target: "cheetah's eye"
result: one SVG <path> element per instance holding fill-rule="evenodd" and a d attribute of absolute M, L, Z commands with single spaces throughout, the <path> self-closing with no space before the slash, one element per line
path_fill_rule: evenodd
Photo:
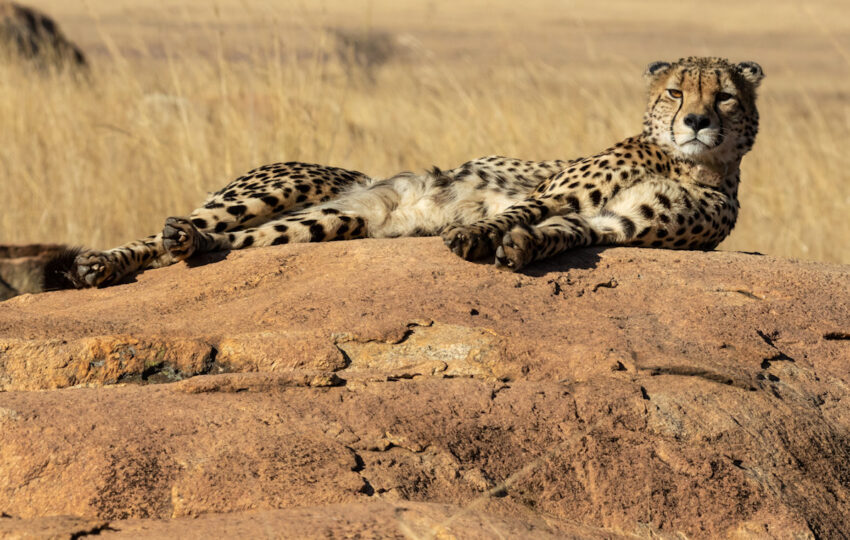
<path fill-rule="evenodd" d="M 716 101 L 718 102 L 722 102 L 727 101 L 735 97 L 731 94 L 724 92 L 719 92 L 716 96 Z"/>
<path fill-rule="evenodd" d="M 670 97 L 675 98 L 673 99 L 678 99 L 682 98 L 683 94 L 682 91 L 675 89 L 668 89 L 667 91 Z"/>

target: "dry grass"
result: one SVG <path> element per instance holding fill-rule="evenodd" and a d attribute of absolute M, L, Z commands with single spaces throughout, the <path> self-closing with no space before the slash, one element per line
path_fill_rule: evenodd
<path fill-rule="evenodd" d="M 496 153 L 531 159 L 574 157 L 599 150 L 638 130 L 643 106 L 642 69 L 647 62 L 693 54 L 711 54 L 759 61 L 767 73 L 761 100 L 762 130 L 754 151 L 745 160 L 740 224 L 722 247 L 850 264 L 850 25 L 840 2 L 781 3 L 767 2 L 715 2 L 709 16 L 694 16 L 698 3 L 624 2 L 535 2 L 525 9 L 510 0 L 402 2 L 261 2 L 229 0 L 145 3 L 90 0 L 86 3 L 45 0 L 34 4 L 57 17 L 68 35 L 87 51 L 94 68 L 89 81 L 37 76 L 15 67 L 0 67 L 0 201 L 0 242 L 67 242 L 105 248 L 160 229 L 165 216 L 186 214 L 210 192 L 252 166 L 278 160 L 301 160 L 350 167 L 375 175 L 456 165 L 470 158 Z M 339 36 L 355 43 L 339 55 Z"/>

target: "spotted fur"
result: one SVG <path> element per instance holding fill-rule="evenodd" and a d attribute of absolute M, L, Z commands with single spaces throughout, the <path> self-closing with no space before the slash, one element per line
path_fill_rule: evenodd
<path fill-rule="evenodd" d="M 497 266 L 512 270 L 578 246 L 609 244 L 680 249 L 712 249 L 732 231 L 738 212 L 739 165 L 743 156 L 752 148 L 758 128 L 755 91 L 764 74 L 755 62 L 733 64 L 721 58 L 689 58 L 672 62 L 654 62 L 647 68 L 648 102 L 641 134 L 627 139 L 595 155 L 568 161 L 526 161 L 498 156 L 477 159 L 445 172 L 436 168 L 424 174 L 403 173 L 387 179 L 375 179 L 356 171 L 294 162 L 265 165 L 228 184 L 185 218 L 168 218 L 162 233 L 106 251 L 83 251 L 64 274 L 67 286 L 84 287 L 108 285 L 145 269 L 167 265 L 201 252 L 293 243 L 389 237 L 441 235 L 451 251 L 466 259 L 493 258 Z"/>

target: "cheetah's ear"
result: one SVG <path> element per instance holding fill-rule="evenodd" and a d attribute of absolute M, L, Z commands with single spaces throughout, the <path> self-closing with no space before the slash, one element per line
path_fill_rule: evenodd
<path fill-rule="evenodd" d="M 644 75 L 646 79 L 652 79 L 670 69 L 671 65 L 669 62 L 660 61 L 656 61 L 649 64 L 646 69 Z"/>
<path fill-rule="evenodd" d="M 736 67 L 741 76 L 747 81 L 756 88 L 764 77 L 764 73 L 760 65 L 752 61 L 740 62 Z"/>

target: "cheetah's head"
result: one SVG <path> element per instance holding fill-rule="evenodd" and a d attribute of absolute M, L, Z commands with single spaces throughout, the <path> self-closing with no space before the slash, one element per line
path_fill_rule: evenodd
<path fill-rule="evenodd" d="M 758 113 L 756 107 L 756 89 L 764 75 L 760 66 L 753 62 L 731 63 L 724 59 L 690 57 L 673 63 L 655 62 L 648 66 L 646 74 L 649 84 L 649 101 L 644 120 L 644 136 L 680 157 L 695 161 L 727 162 L 741 157 L 752 148 L 758 128 Z"/>

